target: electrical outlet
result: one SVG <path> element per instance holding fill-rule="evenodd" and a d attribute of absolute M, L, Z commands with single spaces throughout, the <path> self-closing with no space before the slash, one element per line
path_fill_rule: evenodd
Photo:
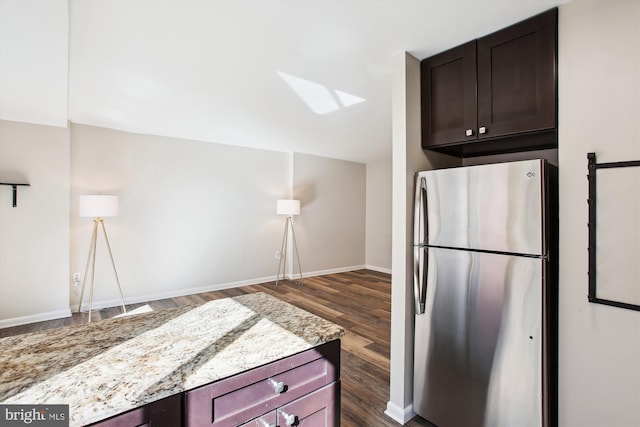
<path fill-rule="evenodd" d="M 281 251 L 276 251 L 275 254 L 275 259 L 281 259 Z"/>
<path fill-rule="evenodd" d="M 72 290 L 73 294 L 75 297 L 79 297 L 80 291 L 81 273 L 77 272 L 76 272 L 72 274 L 72 283 L 73 285 Z"/>

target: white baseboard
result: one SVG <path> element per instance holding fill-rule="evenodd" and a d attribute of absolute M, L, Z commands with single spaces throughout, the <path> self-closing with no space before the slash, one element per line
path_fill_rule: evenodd
<path fill-rule="evenodd" d="M 22 325 L 32 323 L 57 319 L 69 317 L 71 316 L 71 310 L 67 308 L 68 309 L 64 309 L 41 313 L 34 314 L 30 315 L 4 319 L 0 319 L 0 328 L 4 328 Z"/>
<path fill-rule="evenodd" d="M 390 401 L 387 404 L 387 408 L 384 413 L 395 421 L 403 425 L 417 415 L 413 411 L 412 404 L 408 405 L 407 407 L 403 408 Z"/>
<path fill-rule="evenodd" d="M 364 268 L 374 271 L 391 275 L 392 271 L 390 268 L 386 268 L 369 265 L 365 265 Z"/>
<path fill-rule="evenodd" d="M 367 268 L 363 265 L 358 265 L 354 266 L 350 266 L 324 270 L 320 270 L 312 272 L 303 272 L 302 277 L 310 277 L 326 275 L 354 271 L 363 269 Z M 294 273 L 294 277 L 296 276 Z"/>

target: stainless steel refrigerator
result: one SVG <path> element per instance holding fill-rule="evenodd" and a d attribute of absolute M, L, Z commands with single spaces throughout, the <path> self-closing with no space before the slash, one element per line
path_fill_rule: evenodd
<path fill-rule="evenodd" d="M 418 172 L 416 182 L 414 224 L 414 290 L 416 299 L 414 365 L 414 412 L 439 427 L 516 427 L 553 425 L 555 416 L 555 305 L 557 261 L 555 257 L 557 217 L 555 169 L 544 160 L 523 161 Z"/>

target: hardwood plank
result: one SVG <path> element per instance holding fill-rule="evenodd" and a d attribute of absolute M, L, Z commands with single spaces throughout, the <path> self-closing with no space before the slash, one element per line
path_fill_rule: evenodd
<path fill-rule="evenodd" d="M 389 371 L 389 358 L 367 348 L 367 346 L 373 343 L 373 342 L 359 335 L 351 333 L 348 330 L 342 340 L 342 346 L 343 350 L 352 354 L 386 371 Z"/>
<path fill-rule="evenodd" d="M 146 304 L 155 310 L 202 303 L 211 300 L 256 292 L 266 292 L 292 304 L 345 327 L 346 333 L 342 343 L 342 365 L 341 376 L 342 388 L 341 427 L 396 427 L 400 425 L 384 414 L 389 395 L 389 369 L 391 289 L 390 275 L 369 270 L 356 271 L 305 278 L 303 286 L 287 280 L 279 282 L 278 286 L 273 282 L 160 300 L 126 306 L 129 311 Z M 0 329 L 0 337 L 38 331 L 86 322 L 87 313 L 74 313 L 71 318 L 61 319 Z M 92 312 L 92 319 L 97 320 L 121 313 L 119 308 L 110 308 Z M 417 416 L 407 423 L 405 427 L 423 427 L 431 425 Z"/>
<path fill-rule="evenodd" d="M 288 298 L 288 302 L 292 303 L 295 302 L 301 305 L 299 306 L 304 306 L 305 310 L 312 312 L 317 315 L 321 317 L 330 318 L 337 318 L 342 317 L 343 313 L 337 310 L 332 309 L 326 305 L 326 301 L 322 299 L 309 300 L 308 297 L 303 296 L 299 295 L 292 295 Z"/>
<path fill-rule="evenodd" d="M 171 299 L 165 299 L 161 300 L 153 301 L 147 303 L 152 309 L 157 310 L 168 308 L 173 308 L 178 307 L 177 303 Z"/>

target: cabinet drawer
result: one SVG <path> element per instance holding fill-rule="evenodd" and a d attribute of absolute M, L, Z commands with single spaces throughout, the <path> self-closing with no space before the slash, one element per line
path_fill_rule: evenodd
<path fill-rule="evenodd" d="M 277 425 L 276 423 L 277 415 L 275 411 L 272 411 L 268 413 L 239 426 L 240 427 L 276 427 Z"/>
<path fill-rule="evenodd" d="M 277 426 L 316 427 L 338 427 L 340 424 L 340 413 L 339 409 L 340 399 L 340 381 L 338 381 L 301 398 L 282 407 L 277 410 Z"/>
<path fill-rule="evenodd" d="M 280 406 L 333 382 L 339 378 L 339 341 L 337 340 L 318 347 L 246 372 L 242 374 L 187 392 L 185 398 L 185 418 L 187 427 L 222 426 L 237 426 L 275 409 Z"/>

